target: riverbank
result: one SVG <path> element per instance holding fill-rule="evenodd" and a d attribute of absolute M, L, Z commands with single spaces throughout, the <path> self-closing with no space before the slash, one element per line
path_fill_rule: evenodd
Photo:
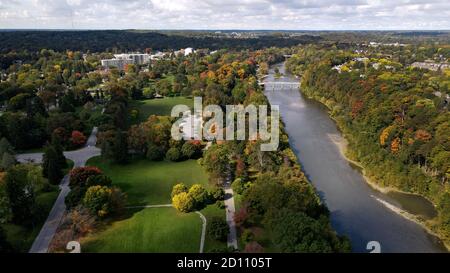
<path fill-rule="evenodd" d="M 342 137 L 329 137 L 338 148 L 340 153 L 345 160 L 359 168 L 361 174 L 368 185 L 375 190 L 381 193 L 386 194 L 393 192 L 418 196 L 427 200 L 435 207 L 437 207 L 432 200 L 425 196 L 417 193 L 407 192 L 391 186 L 381 186 L 367 175 L 365 167 L 359 162 L 349 157 L 348 153 L 349 151 L 348 142 L 344 133 L 337 120 L 331 113 L 332 109 L 325 103 L 321 100 L 299 91 L 300 92 L 309 99 L 319 102 L 327 108 L 328 115 L 335 123 L 337 127 L 342 133 Z M 429 234 L 439 238 L 449 253 L 450 251 L 450 241 L 445 238 L 435 230 L 434 226 L 435 222 L 435 218 L 428 220 L 423 219 L 419 216 L 408 212 L 382 199 L 372 196 L 376 200 L 395 213 L 419 225 L 426 230 Z"/>

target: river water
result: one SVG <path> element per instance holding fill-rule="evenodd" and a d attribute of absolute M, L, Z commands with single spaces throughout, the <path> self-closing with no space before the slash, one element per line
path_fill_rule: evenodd
<path fill-rule="evenodd" d="M 432 204 L 420 196 L 398 193 L 392 193 L 384 194 L 370 187 L 365 181 L 360 171 L 349 163 L 342 154 L 338 144 L 342 143 L 343 139 L 334 122 L 328 115 L 327 111 L 323 105 L 304 97 L 298 89 L 271 90 L 267 85 L 265 93 L 271 104 L 280 106 L 280 114 L 286 126 L 291 146 L 296 154 L 306 174 L 315 187 L 322 200 L 326 203 L 331 213 L 331 222 L 334 229 L 340 234 L 346 235 L 350 238 L 354 252 L 370 252 L 366 249 L 368 241 L 376 241 L 380 243 L 382 252 L 444 252 L 445 248 L 438 238 L 429 234 L 424 228 L 394 211 L 395 207 L 426 218 L 432 218 L 435 214 Z M 299 82 L 296 78 L 285 73 L 283 64 L 279 64 L 272 67 L 265 82 L 279 81 Z M 276 66 L 283 75 L 280 79 L 275 78 L 273 70 Z"/>

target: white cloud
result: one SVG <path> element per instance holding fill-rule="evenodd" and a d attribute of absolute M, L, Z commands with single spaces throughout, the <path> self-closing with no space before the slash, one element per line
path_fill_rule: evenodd
<path fill-rule="evenodd" d="M 446 0 L 400 0 L 396 1 L 380 0 L 221 0 L 21 0 L 0 0 L 0 28 L 59 28 L 98 29 L 124 29 L 128 28 L 147 29 L 284 29 L 450 29 L 450 2 Z"/>

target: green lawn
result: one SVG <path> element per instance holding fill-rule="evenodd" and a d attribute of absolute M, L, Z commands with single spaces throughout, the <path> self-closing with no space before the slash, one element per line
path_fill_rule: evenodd
<path fill-rule="evenodd" d="M 208 180 L 208 176 L 199 164 L 194 160 L 189 160 L 181 162 L 172 162 L 162 161 L 154 162 L 143 159 L 134 161 L 126 165 L 117 165 L 104 162 L 100 157 L 95 157 L 88 160 L 87 165 L 99 167 L 107 175 L 111 177 L 113 184 L 119 187 L 128 194 L 128 201 L 129 205 L 139 205 L 168 204 L 172 202 L 170 196 L 173 185 L 182 182 L 189 186 L 198 183 L 207 186 Z"/>
<path fill-rule="evenodd" d="M 182 214 L 171 208 L 150 208 L 132 212 L 129 218 L 115 222 L 104 230 L 91 236 L 87 241 L 87 251 L 98 252 L 114 252 L 118 251 L 131 252 L 198 252 L 201 226 L 201 220 L 196 213 Z M 118 165 L 106 163 L 99 157 L 95 157 L 88 160 L 87 165 L 96 166 L 103 170 L 105 174 L 111 177 L 114 185 L 118 186 L 127 193 L 129 206 L 140 205 L 165 204 L 171 203 L 170 193 L 174 184 L 182 182 L 189 186 L 193 184 L 198 183 L 210 188 L 207 174 L 195 160 L 189 160 L 181 162 L 154 162 L 143 159 L 134 161 L 126 165 Z M 225 217 L 225 211 L 212 204 L 201 211 L 209 221 L 214 216 Z M 227 246 L 225 242 L 219 242 L 206 236 L 205 247 L 204 251 L 207 252 L 213 249 L 223 249 Z"/>
<path fill-rule="evenodd" d="M 139 115 L 138 122 L 146 121 L 150 115 L 168 115 L 170 116 L 172 108 L 176 105 L 183 104 L 193 108 L 193 99 L 188 98 L 184 97 L 167 97 L 159 99 L 151 99 L 139 101 L 132 101 L 130 109 L 137 108 L 139 111 Z"/>
<path fill-rule="evenodd" d="M 105 230 L 86 238 L 81 242 L 82 252 L 124 252 L 128 253 L 133 252 L 199 252 L 202 222 L 198 214 L 194 213 L 187 214 L 178 212 L 173 208 L 148 208 L 135 212 L 131 218 L 115 222 Z"/>

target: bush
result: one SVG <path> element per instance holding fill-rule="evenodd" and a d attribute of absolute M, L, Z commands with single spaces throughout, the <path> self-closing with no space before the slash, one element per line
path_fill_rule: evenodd
<path fill-rule="evenodd" d="M 188 189 L 186 185 L 182 183 L 179 183 L 175 185 L 174 184 L 171 194 L 172 199 L 174 196 L 183 192 L 188 192 Z"/>
<path fill-rule="evenodd" d="M 199 155 L 201 150 L 199 149 L 201 148 L 200 145 L 197 145 L 192 142 L 185 142 L 182 147 L 181 150 L 183 157 L 190 159 L 191 158 L 197 158 Z"/>
<path fill-rule="evenodd" d="M 213 201 L 218 201 L 226 199 L 225 198 L 225 192 L 223 188 L 219 187 L 216 188 L 210 192 L 210 196 L 215 200 Z"/>
<path fill-rule="evenodd" d="M 212 238 L 216 240 L 222 241 L 226 241 L 228 233 L 229 233 L 229 229 L 228 225 L 225 220 L 219 217 L 213 217 L 210 222 L 208 226 L 208 235 Z"/>
<path fill-rule="evenodd" d="M 232 185 L 231 185 L 234 192 L 238 194 L 241 194 L 248 188 L 249 184 L 249 183 L 244 181 L 244 180 L 240 178 L 236 178 L 232 183 Z"/>
<path fill-rule="evenodd" d="M 245 229 L 241 235 L 241 240 L 246 244 L 254 240 L 254 235 L 251 230 L 247 229 Z"/>
<path fill-rule="evenodd" d="M 203 208 L 204 206 L 208 204 L 209 200 L 209 195 L 207 191 L 202 185 L 198 184 L 195 184 L 189 189 L 188 193 L 195 201 L 195 206 L 199 209 Z"/>
<path fill-rule="evenodd" d="M 225 208 L 225 204 L 224 201 L 222 201 L 218 200 L 217 202 L 216 200 L 216 206 L 220 209 L 224 209 Z"/>
<path fill-rule="evenodd" d="M 65 199 L 65 204 L 68 210 L 69 210 L 79 205 L 85 194 L 87 189 L 86 187 L 75 187 L 75 188 L 71 190 L 68 194 Z"/>
<path fill-rule="evenodd" d="M 96 167 L 89 166 L 85 167 L 79 167 L 75 168 L 70 171 L 70 183 L 69 183 L 71 187 L 80 186 L 82 186 L 81 187 L 86 185 L 86 182 L 89 177 L 94 176 L 101 175 L 102 171 L 98 168 Z"/>
<path fill-rule="evenodd" d="M 147 159 L 154 161 L 162 160 L 164 157 L 164 153 L 163 149 L 154 144 L 149 144 L 148 147 L 146 155 Z"/>
<path fill-rule="evenodd" d="M 85 144 L 87 139 L 82 132 L 74 130 L 71 134 L 71 142 L 74 147 L 79 147 Z"/>
<path fill-rule="evenodd" d="M 84 206 L 90 210 L 90 212 L 100 217 L 104 217 L 111 212 L 110 199 L 112 193 L 111 189 L 105 186 L 93 186 L 88 188 L 83 199 Z"/>
<path fill-rule="evenodd" d="M 114 213 L 118 213 L 122 211 L 125 205 L 126 199 L 126 195 L 119 189 L 115 187 L 111 188 L 104 186 L 96 185 L 98 186 L 92 186 L 88 188 L 83 199 L 83 203 L 85 207 L 89 209 L 92 213 L 100 217 L 104 217 L 110 215 Z"/>
<path fill-rule="evenodd" d="M 169 149 L 166 154 L 166 158 L 171 161 L 180 161 L 182 157 L 180 152 L 177 148 L 173 147 Z"/>
<path fill-rule="evenodd" d="M 182 212 L 190 212 L 194 210 L 195 206 L 195 201 L 193 197 L 187 193 L 186 192 L 182 192 L 182 193 L 175 195 L 172 199 L 172 203 L 175 209 Z"/>
<path fill-rule="evenodd" d="M 86 181 L 86 185 L 87 187 L 99 185 L 102 186 L 111 186 L 112 182 L 111 178 L 105 175 L 94 175 L 89 177 L 88 177 Z"/>

